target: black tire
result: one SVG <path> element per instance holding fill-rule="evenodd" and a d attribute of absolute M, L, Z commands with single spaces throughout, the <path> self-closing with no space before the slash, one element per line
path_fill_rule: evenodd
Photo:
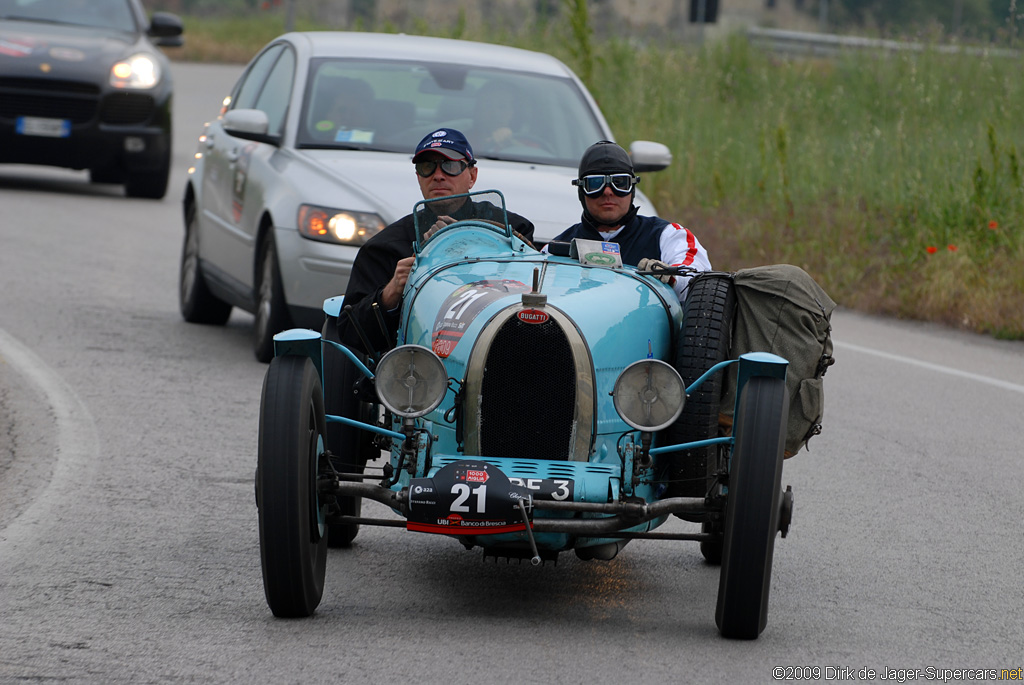
<path fill-rule="evenodd" d="M 260 362 L 269 362 L 274 356 L 273 336 L 291 326 L 290 317 L 287 310 L 276 250 L 276 245 L 273 238 L 273 226 L 268 229 L 259 254 L 256 288 L 256 303 L 253 334 L 254 354 Z"/>
<path fill-rule="evenodd" d="M 165 196 L 168 184 L 171 162 L 169 150 L 161 161 L 160 166 L 157 170 L 140 172 L 135 171 L 126 174 L 124 178 L 125 192 L 128 197 L 155 199 L 161 199 Z"/>
<path fill-rule="evenodd" d="M 182 316 L 187 322 L 214 325 L 223 325 L 229 319 L 232 307 L 210 293 L 203 274 L 200 260 L 196 208 L 193 202 L 189 202 L 185 209 L 186 217 L 185 235 L 181 256 L 179 272 L 179 305 Z"/>
<path fill-rule="evenodd" d="M 684 307 L 682 331 L 676 346 L 675 367 L 687 387 L 714 365 L 730 358 L 730 354 L 735 302 L 732 277 L 727 274 L 712 273 L 696 277 L 691 281 Z M 659 443 L 669 445 L 718 437 L 720 405 L 724 390 L 724 373 L 718 373 L 705 381 L 697 392 L 687 398 L 683 412 L 676 422 L 662 432 Z M 719 448 L 715 445 L 672 454 L 668 470 L 670 496 L 691 497 L 705 497 L 714 483 L 714 475 L 719 467 Z"/>
<path fill-rule="evenodd" d="M 716 622 L 722 635 L 729 638 L 756 639 L 767 624 L 769 592 L 775 540 L 779 527 L 783 457 L 786 435 L 789 399 L 785 381 L 779 378 L 753 377 L 745 384 L 738 407 L 735 425 L 735 444 L 731 461 L 720 580 L 716 612 Z"/>
<path fill-rule="evenodd" d="M 307 357 L 285 356 L 273 359 L 265 377 L 261 401 L 256 486 L 262 571 L 266 600 L 274 615 L 280 617 L 302 617 L 311 615 L 321 601 L 324 584 L 327 552 L 326 505 L 318 499 L 316 483 L 318 472 L 326 469 L 323 459 L 324 407 L 319 376 L 313 363 Z"/>
<path fill-rule="evenodd" d="M 362 376 L 354 364 L 341 352 L 329 345 L 323 345 L 325 406 L 328 414 L 342 416 L 368 423 L 376 423 L 377 406 L 359 399 L 353 390 L 353 385 Z M 368 431 L 335 422 L 328 422 L 326 430 L 326 442 L 335 469 L 340 473 L 363 474 L 367 462 L 379 456 L 380 450 L 373 444 L 373 435 Z M 330 523 L 329 528 L 329 546 L 333 548 L 349 546 L 359 532 L 359 524 Z M 340 515 L 360 516 L 362 498 L 338 495 L 336 499 Z M 325 340 L 340 342 L 336 317 L 329 316 L 324 324 L 322 334 Z M 359 354 L 360 358 L 365 362 L 365 355 Z"/>

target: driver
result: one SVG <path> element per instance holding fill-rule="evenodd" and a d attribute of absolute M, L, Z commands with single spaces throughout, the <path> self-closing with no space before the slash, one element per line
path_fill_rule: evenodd
<path fill-rule="evenodd" d="M 707 253 L 694 234 L 683 226 L 660 218 L 637 215 L 638 207 L 633 205 L 636 185 L 639 181 L 628 153 L 614 142 L 604 140 L 591 145 L 581 157 L 577 178 L 572 183 L 578 187 L 578 196 L 583 208 L 582 220 L 559 234 L 554 240 L 568 242 L 575 238 L 618 243 L 622 262 L 642 270 L 683 266 L 699 271 L 707 271 L 712 269 Z M 684 300 L 690 276 L 657 276 L 674 287 L 680 300 Z"/>
<path fill-rule="evenodd" d="M 391 341 L 384 338 L 372 306 L 375 302 L 384 318 L 389 338 L 393 338 L 398 326 L 400 308 L 406 283 L 413 267 L 413 243 L 416 238 L 414 216 L 410 213 L 386 227 L 360 248 L 355 259 L 344 299 L 344 305 L 352 305 L 351 315 L 378 351 L 391 348 Z M 478 173 L 472 147 L 462 132 L 449 128 L 442 128 L 429 133 L 417 145 L 412 159 L 423 198 L 427 200 L 468 193 L 474 186 Z M 467 203 L 468 198 L 456 198 L 447 202 L 431 202 L 423 211 L 418 223 L 432 226 L 425 238 L 438 228 L 456 221 L 473 218 L 502 220 L 501 210 L 488 203 Z M 341 343 L 368 353 L 346 314 L 342 313 L 337 321 Z M 522 216 L 507 211 L 507 219 L 513 230 L 528 241 L 533 239 L 534 225 Z"/>

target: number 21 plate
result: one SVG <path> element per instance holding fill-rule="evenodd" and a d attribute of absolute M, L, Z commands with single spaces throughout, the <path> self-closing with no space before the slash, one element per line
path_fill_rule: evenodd
<path fill-rule="evenodd" d="M 522 500 L 530 501 L 529 489 L 512 483 L 499 468 L 485 463 L 463 460 L 446 465 L 431 478 L 411 479 L 409 489 L 409 515 L 406 526 L 408 530 L 454 535 L 482 535 L 523 531 L 526 527 L 518 503 Z"/>

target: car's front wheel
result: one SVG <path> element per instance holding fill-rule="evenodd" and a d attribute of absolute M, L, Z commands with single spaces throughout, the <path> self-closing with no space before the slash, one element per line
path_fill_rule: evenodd
<path fill-rule="evenodd" d="M 171 156 L 169 151 L 162 157 L 158 169 L 144 172 L 133 171 L 126 174 L 124 182 L 126 196 L 131 197 L 154 199 L 160 199 L 165 196 L 168 184 L 171 162 Z"/>
<path fill-rule="evenodd" d="M 299 617 L 311 615 L 320 603 L 324 586 L 327 548 L 326 505 L 318 495 L 318 473 L 329 473 L 324 447 L 325 414 L 320 378 L 311 360 L 307 357 L 283 356 L 272 360 L 265 377 L 261 401 L 256 481 L 261 559 L 266 600 L 274 615 L 280 617 Z"/>
<path fill-rule="evenodd" d="M 716 612 L 716 622 L 722 635 L 729 638 L 756 639 L 767 624 L 769 594 L 775 537 L 779 531 L 781 501 L 781 480 L 788 411 L 788 393 L 784 378 L 752 377 L 744 386 L 737 408 L 735 425 L 735 444 L 730 464 L 721 571 Z"/>
<path fill-rule="evenodd" d="M 260 362 L 269 362 L 274 356 L 273 336 L 289 327 L 290 322 L 281 279 L 276 247 L 273 236 L 273 227 L 270 226 L 260 252 L 254 327 L 254 353 Z"/>

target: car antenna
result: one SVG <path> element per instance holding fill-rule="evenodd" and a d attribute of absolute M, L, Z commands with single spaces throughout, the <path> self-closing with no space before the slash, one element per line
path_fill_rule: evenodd
<path fill-rule="evenodd" d="M 369 340 L 361 326 L 352 313 L 353 308 L 352 305 L 345 305 L 343 309 L 348 316 L 348 320 L 354 328 L 364 347 L 375 359 L 379 359 L 380 355 L 376 349 L 370 344 Z"/>

